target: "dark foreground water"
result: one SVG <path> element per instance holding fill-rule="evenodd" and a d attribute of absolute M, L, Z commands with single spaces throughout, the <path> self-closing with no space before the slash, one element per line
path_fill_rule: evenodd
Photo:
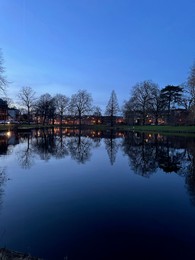
<path fill-rule="evenodd" d="M 1 133 L 0 138 L 0 202 L 0 247 L 4 247 L 14 250 L 24 252 L 47 259 L 93 259 L 195 259 L 195 138 L 169 137 L 149 134 L 101 132 L 86 131 L 79 135 L 78 131 L 63 131 L 54 130 L 45 132 L 38 131 L 30 133 Z"/>

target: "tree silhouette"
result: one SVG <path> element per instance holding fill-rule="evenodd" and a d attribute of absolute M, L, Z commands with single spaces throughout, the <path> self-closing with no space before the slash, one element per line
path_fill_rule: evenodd
<path fill-rule="evenodd" d="M 161 90 L 161 95 L 162 103 L 163 101 L 167 110 L 167 115 L 168 123 L 170 123 L 171 117 L 171 106 L 174 106 L 180 103 L 182 98 L 182 87 L 178 86 L 175 86 L 169 85 L 167 86 Z"/>
<path fill-rule="evenodd" d="M 8 82 L 4 74 L 5 73 L 5 69 L 3 65 L 4 62 L 1 49 L 0 50 L 0 91 L 4 93 L 5 93 L 6 87 L 8 83 Z"/>
<path fill-rule="evenodd" d="M 36 94 L 31 87 L 27 86 L 25 87 L 23 87 L 20 91 L 18 95 L 19 99 L 20 99 L 21 105 L 25 106 L 27 108 L 28 122 L 30 125 L 30 115 L 31 111 L 35 104 L 36 99 L 35 94 Z"/>
<path fill-rule="evenodd" d="M 191 68 L 190 74 L 188 78 L 188 83 L 190 95 L 192 99 L 192 104 L 195 105 L 195 61 L 193 65 Z"/>
<path fill-rule="evenodd" d="M 82 117 L 90 112 L 91 112 L 92 108 L 92 104 L 93 98 L 92 100 L 91 94 L 90 94 L 85 90 L 79 90 L 77 93 L 72 95 L 70 101 L 69 106 L 69 110 L 72 115 L 77 116 L 78 116 L 79 120 L 79 126 L 81 126 L 81 123 Z"/>
<path fill-rule="evenodd" d="M 56 112 L 58 116 L 59 114 L 60 118 L 60 123 L 62 126 L 62 122 L 63 116 L 67 110 L 68 108 L 69 98 L 64 95 L 60 94 L 58 94 L 54 96 L 54 100 L 56 108 Z"/>
<path fill-rule="evenodd" d="M 114 117 L 118 114 L 119 110 L 119 107 L 117 97 L 115 92 L 114 89 L 111 93 L 111 94 L 110 98 L 106 107 L 105 115 L 106 115 L 110 117 L 110 122 L 112 127 L 114 124 Z"/>
<path fill-rule="evenodd" d="M 145 81 L 137 83 L 135 86 L 134 86 L 132 91 L 132 95 L 129 101 L 126 105 L 125 107 L 126 109 L 126 113 L 128 112 L 128 108 L 132 109 L 133 108 L 135 110 L 137 117 L 140 117 L 141 121 L 140 123 L 144 125 L 145 125 L 145 121 L 147 114 L 147 113 L 152 111 L 152 103 L 153 105 L 153 112 L 154 110 L 155 105 L 154 104 L 155 98 L 157 95 L 157 91 L 158 87 L 157 84 L 154 83 L 150 81 Z"/>
<path fill-rule="evenodd" d="M 44 124 L 49 122 L 50 119 L 54 120 L 55 111 L 56 107 L 55 106 L 54 99 L 50 94 L 46 93 L 46 94 L 41 95 L 39 99 L 36 103 L 36 115 L 40 117 L 41 117 L 42 122 L 43 126 Z"/>

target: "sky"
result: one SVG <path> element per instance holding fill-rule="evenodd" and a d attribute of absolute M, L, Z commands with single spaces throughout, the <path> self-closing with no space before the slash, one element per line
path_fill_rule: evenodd
<path fill-rule="evenodd" d="M 104 112 L 112 91 L 115 90 L 120 106 L 124 101 L 129 99 L 132 88 L 135 84 L 144 80 L 151 80 L 156 83 L 162 88 L 168 85 L 178 85 L 186 81 L 195 59 L 195 0 L 84 0 L 0 0 L 0 45 L 3 55 L 7 78 L 10 83 L 6 94 L 16 102 L 19 90 L 25 86 L 30 86 L 39 96 L 46 93 L 53 95 L 60 93 L 70 97 L 80 89 L 84 89 L 91 93 L 95 105 L 101 107 Z"/>

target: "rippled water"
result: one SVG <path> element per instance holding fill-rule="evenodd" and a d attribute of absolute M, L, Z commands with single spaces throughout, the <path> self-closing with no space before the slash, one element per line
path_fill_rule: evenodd
<path fill-rule="evenodd" d="M 80 133 L 76 130 L 56 130 L 36 131 L 28 133 L 1 133 L 0 138 L 0 235 L 0 246 L 48 259 L 149 259 L 178 259 L 194 259 L 195 255 L 194 243 L 195 239 L 195 138 L 176 137 L 137 133 L 101 132 L 86 131 Z"/>

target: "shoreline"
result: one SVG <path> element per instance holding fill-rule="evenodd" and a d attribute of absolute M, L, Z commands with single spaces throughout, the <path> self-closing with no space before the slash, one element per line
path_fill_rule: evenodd
<path fill-rule="evenodd" d="M 123 131 L 144 132 L 158 133 L 173 134 L 194 134 L 195 136 L 195 126 L 167 126 L 169 125 L 157 126 L 150 125 L 144 126 L 135 126 L 121 125 L 117 125 L 112 127 L 104 125 L 81 125 L 80 129 L 83 130 L 90 129 L 96 131 L 111 131 L 109 130 L 118 131 Z M 5 125 L 0 125 L 0 131 L 16 131 L 20 132 L 25 131 L 30 131 L 36 129 L 60 128 L 64 129 L 66 128 L 75 129 L 79 129 L 79 125 L 26 125 L 16 125 L 9 124 Z"/>

